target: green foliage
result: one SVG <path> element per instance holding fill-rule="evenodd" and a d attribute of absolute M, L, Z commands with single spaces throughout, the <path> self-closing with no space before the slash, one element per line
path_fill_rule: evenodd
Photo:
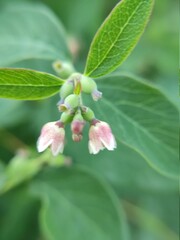
<path fill-rule="evenodd" d="M 25 156 L 18 155 L 13 158 L 10 162 L 6 168 L 4 168 L 0 177 L 0 193 L 2 193 L 6 192 L 12 188 L 30 179 L 34 176 L 41 170 L 43 165 L 46 164 L 54 166 L 58 166 L 64 165 L 65 161 L 65 159 L 62 155 L 58 156 L 55 158 L 52 157 L 49 152 L 46 152 L 39 157 L 34 157 L 27 160 L 26 151 L 24 154 Z"/>
<path fill-rule="evenodd" d="M 157 218 L 152 214 L 128 202 L 125 202 L 125 206 L 128 210 L 128 212 L 132 221 L 135 221 L 135 219 L 139 219 L 138 220 L 137 224 L 144 228 L 145 231 L 144 232 L 142 235 L 145 239 L 147 235 L 147 232 L 151 232 L 153 239 L 154 240 L 170 240 L 168 239 L 174 240 L 178 240 L 178 237 L 176 233 L 167 227 L 167 225 L 163 223 L 160 219 Z"/>
<path fill-rule="evenodd" d="M 32 184 L 32 189 L 34 193 L 42 199 L 43 204 L 40 215 L 41 227 L 45 237 L 51 240 L 55 240 L 59 238 L 66 239 L 72 239 L 77 240 L 81 238 L 85 238 L 88 240 L 95 239 L 104 240 L 108 240 L 112 239 L 117 240 L 121 239 L 126 240 L 125 224 L 122 210 L 120 207 L 118 200 L 110 188 L 102 181 L 88 171 L 80 168 L 72 168 L 70 169 L 65 169 L 57 170 L 49 169 L 41 173 L 41 175 L 36 178 Z"/>
<path fill-rule="evenodd" d="M 60 96 L 51 96 L 58 92 L 64 81 L 54 75 L 52 64 L 57 60 L 73 69 L 66 36 L 70 36 L 71 50 L 76 51 L 73 56 L 77 71 L 82 72 L 86 60 L 85 75 L 96 78 L 111 72 L 117 68 L 129 55 L 143 32 L 151 12 L 153 0 L 111 0 L 76 0 L 72 2 L 65 0 L 42 0 L 47 5 L 40 4 L 35 0 L 0 0 L 0 97 L 25 100 L 33 100 L 53 97 L 42 101 L 15 101 L 0 98 L 0 239 L 7 240 L 61 239 L 66 240 L 84 239 L 97 240 L 106 239 L 131 240 L 177 240 L 179 228 L 177 211 L 178 199 L 178 114 L 179 102 L 177 98 L 177 80 L 176 67 L 178 46 L 177 41 L 178 32 L 176 28 L 178 9 L 178 1 L 156 1 L 150 24 L 141 41 L 128 59 L 116 73 L 98 79 L 98 89 L 104 93 L 102 98 L 97 104 L 84 94 L 83 101 L 92 108 L 97 118 L 109 123 L 116 138 L 118 147 L 115 151 L 103 151 L 96 155 L 89 154 L 87 143 L 89 126 L 86 124 L 82 142 L 72 143 L 70 131 L 66 127 L 66 138 L 68 142 L 65 146 L 65 156 L 52 157 L 49 151 L 39 155 L 35 152 L 35 146 L 40 129 L 46 122 L 60 119 L 56 105 Z M 87 61 L 86 57 L 92 37 L 99 25 L 117 3 L 115 7 L 98 31 L 92 42 Z M 129 71 L 133 72 L 143 78 L 134 77 Z M 68 34 L 66 34 L 60 20 L 66 27 Z M 77 84 L 78 95 L 80 90 Z M 123 74 L 124 69 L 128 74 Z"/>
<path fill-rule="evenodd" d="M 100 28 L 97 33 L 91 45 L 86 65 L 85 74 L 88 76 L 95 78 L 106 74 L 114 70 L 125 60 L 132 50 L 136 44 L 143 31 L 148 20 L 152 9 L 153 0 L 133 0 L 135 1 L 127 0 L 123 0 L 116 6 Z"/>
<path fill-rule="evenodd" d="M 97 114 L 98 112 L 98 118 L 103 119 L 110 123 L 118 140 L 131 147 L 146 159 L 151 166 L 167 176 L 178 178 L 179 173 L 177 168 L 178 160 L 178 139 L 179 135 L 177 131 L 178 127 L 178 110 L 159 90 L 143 81 L 131 76 L 119 74 L 114 74 L 103 78 L 99 81 L 99 85 L 104 95 L 100 103 L 91 105 Z M 111 115 L 105 113 L 110 111 Z"/>
<path fill-rule="evenodd" d="M 1 213 L 0 220 L 0 232 L 1 240 L 25 240 L 23 239 L 30 240 L 35 239 L 38 235 L 39 234 L 38 223 L 38 219 L 37 217 L 40 205 L 39 202 L 28 193 L 26 188 L 20 188 L 15 190 L 4 195 L 0 200 L 0 209 Z"/>
<path fill-rule="evenodd" d="M 59 91 L 60 87 L 64 81 L 59 78 L 47 73 L 24 69 L 2 68 L 0 68 L 0 97 L 5 98 L 17 99 L 26 100 L 35 100 L 39 99 L 46 98 L 53 95 Z"/>
<path fill-rule="evenodd" d="M 34 5 L 30 4 L 13 4 L 13 3 L 1 8 L 0 21 L 0 36 L 4 36 L 0 38 L 0 66 L 10 66 L 17 62 L 24 60 L 32 59 L 41 60 L 54 60 L 58 59 L 65 60 L 70 60 L 70 55 L 67 46 L 66 40 L 65 33 L 60 21 L 56 17 L 50 10 L 43 5 L 37 4 Z"/>

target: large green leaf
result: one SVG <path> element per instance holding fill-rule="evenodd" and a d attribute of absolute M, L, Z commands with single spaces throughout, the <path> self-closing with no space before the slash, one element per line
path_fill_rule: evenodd
<path fill-rule="evenodd" d="M 132 149 L 118 142 L 118 147 L 115 151 L 111 152 L 105 150 L 95 156 L 88 153 L 87 141 L 85 139 L 78 144 L 76 143 L 68 143 L 66 147 L 66 154 L 73 156 L 73 161 L 92 169 L 98 174 L 106 178 L 114 188 L 119 196 L 124 199 L 128 199 L 136 205 L 138 205 L 156 216 L 166 224 L 170 231 L 174 230 L 178 232 L 178 214 L 176 209 L 171 207 L 178 205 L 178 180 L 168 178 L 160 174 L 149 166 L 145 160 L 137 153 Z M 141 225 L 141 229 L 133 229 L 132 235 L 134 240 L 155 239 L 160 239 L 159 234 L 163 235 L 167 234 L 164 228 L 155 229 L 151 234 L 151 226 L 153 227 L 156 223 L 154 220 L 148 223 L 149 219 L 143 223 L 148 225 L 150 229 L 150 232 L 146 231 Z M 133 221 L 133 225 L 134 227 L 134 219 L 138 225 L 141 221 L 138 217 L 134 216 L 129 208 L 128 215 L 129 219 Z M 87 134 L 85 131 L 84 138 L 86 138 Z M 81 158 L 79 158 L 79 151 L 81 154 Z"/>
<path fill-rule="evenodd" d="M 163 174 L 177 179 L 179 173 L 178 166 L 178 127 L 178 110 L 159 90 L 143 81 L 137 79 L 126 75 L 113 74 L 111 76 L 102 78 L 99 82 L 99 88 L 103 93 L 103 97 L 100 103 L 93 104 L 92 107 L 95 112 L 97 117 L 108 122 L 112 127 L 116 137 L 119 141 L 129 146 L 139 153 L 143 157 L 144 157 L 151 166 Z"/>
<path fill-rule="evenodd" d="M 32 191 L 43 200 L 43 205 L 40 216 L 42 231 L 48 240 L 55 240 L 59 239 L 74 240 L 85 239 L 90 240 L 94 239 L 99 240 L 121 240 L 119 239 L 126 240 L 126 235 L 124 217 L 122 210 L 120 208 L 119 203 L 114 194 L 108 186 L 88 171 L 80 168 L 73 168 L 69 169 L 49 169 L 44 172 L 38 177 L 35 180 L 32 186 Z"/>
<path fill-rule="evenodd" d="M 78 165 L 85 166 L 92 169 L 94 171 L 99 175 L 103 176 L 113 187 L 120 197 L 129 197 L 133 198 L 140 195 L 144 195 L 148 196 L 149 194 L 162 195 L 168 197 L 169 194 L 177 193 L 178 185 L 178 181 L 173 179 L 168 178 L 160 174 L 148 165 L 146 161 L 144 161 L 143 157 L 131 148 L 119 142 L 118 143 L 118 148 L 114 151 L 109 151 L 105 150 L 96 155 L 92 155 L 88 153 L 88 145 L 85 139 L 78 144 L 76 143 L 68 143 L 65 149 L 67 155 L 73 156 L 73 159 Z M 84 133 L 84 139 L 87 135 L 87 133 Z M 81 154 L 81 158 L 79 158 L 79 151 Z M 148 181 L 144 181 L 145 178 Z M 71 136 L 68 136 L 69 139 Z"/>
<path fill-rule="evenodd" d="M 69 60 L 70 56 L 67 48 L 65 35 L 64 30 L 60 22 L 52 12 L 47 8 L 43 5 L 37 4 L 27 4 L 12 4 L 1 8 L 0 11 L 0 66 L 9 66 L 15 63 L 20 61 L 29 59 L 50 60 L 54 60 L 58 59 L 65 60 Z"/>
<path fill-rule="evenodd" d="M 103 75 L 107 74 L 115 69 L 125 60 L 137 43 L 140 37 L 143 32 L 149 18 L 152 8 L 154 0 L 121 0 L 116 6 L 113 10 L 100 28 L 95 36 L 91 45 L 86 65 L 85 74 L 91 77 L 96 78 Z"/>
<path fill-rule="evenodd" d="M 59 91 L 60 87 L 63 83 L 64 81 L 57 77 L 53 75 L 47 73 L 35 71 L 33 70 L 24 69 L 6 68 L 0 68 L 0 98 L 6 98 L 24 100 L 35 100 L 39 99 L 46 98 L 53 95 Z"/>
<path fill-rule="evenodd" d="M 36 199 L 31 196 L 24 187 L 21 187 L 7 193 L 0 197 L 0 234 L 1 240 L 24 240 L 24 239 L 28 240 L 37 239 L 39 234 L 38 227 L 38 211 L 40 206 L 40 202 Z"/>
<path fill-rule="evenodd" d="M 166 223 L 162 221 L 162 219 L 157 216 L 158 215 L 151 212 L 153 211 L 149 211 L 142 209 L 142 208 L 135 205 L 126 201 L 124 203 L 128 217 L 130 221 L 136 228 L 133 228 L 133 240 L 142 240 L 146 239 L 161 240 L 178 240 L 178 232 L 174 231 L 174 229 L 170 228 Z M 162 197 L 162 203 L 158 204 L 159 208 L 162 208 L 164 212 L 167 212 L 166 206 L 166 202 L 164 205 L 164 200 Z M 172 212 L 172 211 L 168 211 L 168 217 L 172 220 L 171 218 L 175 216 Z M 168 198 L 171 204 L 175 202 L 174 201 L 173 202 L 170 195 L 170 199 Z M 153 202 L 154 204 L 160 201 L 158 200 L 160 199 L 155 198 L 155 202 Z M 140 231 L 137 231 L 137 227 L 140 228 Z M 178 204 L 177 201 L 176 204 Z"/>
<path fill-rule="evenodd" d="M 0 158 L 0 174 L 2 174 L 5 168 L 5 167 L 2 161 L 1 160 Z"/>

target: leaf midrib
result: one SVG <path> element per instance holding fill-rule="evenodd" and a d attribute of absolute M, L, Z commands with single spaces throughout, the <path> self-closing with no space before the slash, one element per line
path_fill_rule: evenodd
<path fill-rule="evenodd" d="M 127 21 L 124 25 L 119 33 L 115 39 L 116 40 L 112 43 L 110 48 L 108 49 L 103 58 L 96 66 L 93 70 L 92 70 L 87 74 L 89 75 L 97 69 L 103 62 L 106 58 L 109 53 L 112 49 L 120 36 L 122 34 L 126 27 L 129 23 L 132 18 L 138 9 L 142 4 L 144 2 L 142 2 L 139 4 L 138 5 L 132 13 L 130 17 L 129 17 Z M 104 22 L 103 26 L 104 25 L 109 18 L 107 18 L 108 19 Z M 109 17 L 111 17 L 110 15 Z"/>
<path fill-rule="evenodd" d="M 13 87 L 17 87 L 15 88 L 22 87 L 28 87 L 26 88 L 30 87 L 33 88 L 31 87 L 36 88 L 43 88 L 41 87 L 45 88 L 48 88 L 53 87 L 51 88 L 58 87 L 59 87 L 63 84 L 53 85 L 31 85 L 27 84 L 29 85 L 25 84 L 27 85 L 17 84 L 3 84 L 5 85 L 0 84 L 0 87 L 7 87 L 5 86 L 10 87 L 8 86 Z"/>
<path fill-rule="evenodd" d="M 104 232 L 103 231 L 95 221 L 91 218 L 80 208 L 76 205 L 71 202 L 66 196 L 61 193 L 54 187 L 53 187 L 46 183 L 42 182 L 39 183 L 45 186 L 45 188 L 47 188 L 51 190 L 49 191 L 54 191 L 55 195 L 56 193 L 59 199 L 59 196 L 64 199 L 74 208 L 78 211 L 90 222 L 91 222 L 94 227 L 103 234 L 104 238 L 104 240 L 106 239 L 109 240 L 109 237 L 108 239 L 104 237 L 107 237 L 106 233 Z M 49 198 L 47 195 L 46 196 Z"/>

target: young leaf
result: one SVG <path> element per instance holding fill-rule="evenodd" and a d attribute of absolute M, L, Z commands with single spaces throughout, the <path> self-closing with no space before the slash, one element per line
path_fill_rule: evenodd
<path fill-rule="evenodd" d="M 89 52 L 85 70 L 85 75 L 95 78 L 99 77 L 113 71 L 125 60 L 137 43 L 148 21 L 152 8 L 154 0 L 121 0 L 116 6 L 102 25 L 95 36 L 92 42 Z"/>
<path fill-rule="evenodd" d="M 66 36 L 63 27 L 61 23 L 51 11 L 42 4 L 26 4 L 28 3 L 15 4 L 11 3 L 11 4 L 1 8 L 0 19 L 0 66 L 5 67 L 14 65 L 14 63 L 19 62 L 24 60 L 35 59 L 40 61 L 45 60 L 54 60 L 58 59 L 68 61 L 70 60 L 70 54 L 67 47 L 66 40 Z"/>
<path fill-rule="evenodd" d="M 53 75 L 47 73 L 35 71 L 33 70 L 24 69 L 6 68 L 0 68 L 0 98 L 6 98 L 22 100 L 34 100 L 46 98 L 51 96 L 58 92 L 60 88 L 64 81 L 57 77 Z"/>
<path fill-rule="evenodd" d="M 84 239 L 89 240 L 95 239 L 102 240 L 117 240 L 121 239 L 126 240 L 126 226 L 123 211 L 121 210 L 119 201 L 109 186 L 108 186 L 93 174 L 84 169 L 75 167 L 77 168 L 65 169 L 47 169 L 38 176 L 31 185 L 32 193 L 41 198 L 43 203 L 42 209 L 40 213 L 40 224 L 45 238 L 53 240 L 61 239 L 74 240 Z"/>
<path fill-rule="evenodd" d="M 179 119 L 178 109 L 170 102 L 166 96 L 157 89 L 151 85 L 146 83 L 146 82 L 130 76 L 117 74 L 113 74 L 99 80 L 99 88 L 103 93 L 103 97 L 100 104 L 95 104 L 91 105 L 92 109 L 97 113 L 97 118 L 103 119 L 109 123 L 113 129 L 117 140 L 132 148 L 136 151 L 156 170 L 165 175 L 173 178 L 177 178 L 179 174 L 178 164 L 179 160 L 178 155 L 178 139 L 179 135 L 177 130 Z"/>

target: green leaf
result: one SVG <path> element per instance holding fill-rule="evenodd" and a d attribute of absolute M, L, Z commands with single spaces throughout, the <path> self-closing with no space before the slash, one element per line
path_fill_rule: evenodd
<path fill-rule="evenodd" d="M 134 197 L 141 195 L 149 196 L 149 194 L 162 195 L 167 197 L 172 194 L 177 193 L 178 185 L 178 181 L 173 179 L 168 178 L 165 176 L 160 174 L 148 165 L 142 156 L 131 148 L 119 142 L 118 143 L 118 148 L 114 151 L 109 151 L 105 150 L 96 155 L 92 155 L 88 153 L 88 143 L 84 140 L 78 144 L 68 143 L 66 147 L 66 151 L 67 155 L 72 155 L 75 162 L 76 162 L 81 166 L 85 166 L 91 169 L 99 175 L 105 177 L 107 181 L 111 184 L 121 198 Z M 79 158 L 79 152 L 81 152 L 81 158 Z M 88 134 L 84 133 L 84 137 Z M 148 181 L 144 181 L 145 178 Z"/>
<path fill-rule="evenodd" d="M 112 11 L 100 28 L 94 38 L 91 45 L 89 52 L 85 70 L 85 75 L 95 78 L 99 77 L 113 71 L 125 60 L 137 43 L 148 21 L 152 8 L 154 0 L 121 0 Z"/>
<path fill-rule="evenodd" d="M 124 201 L 124 205 L 126 209 L 126 211 L 128 215 L 129 220 L 134 224 L 143 229 L 143 231 L 141 229 L 141 235 L 140 233 L 137 239 L 139 240 L 143 234 L 144 231 L 145 233 L 145 234 L 144 238 L 142 237 L 142 239 L 147 239 L 170 240 L 168 239 L 174 240 L 178 240 L 178 234 L 173 230 L 159 218 L 154 214 L 137 206 L 126 201 Z M 150 235 L 150 232 L 152 237 L 150 238 L 146 237 Z"/>
<path fill-rule="evenodd" d="M 178 110 L 159 90 L 144 81 L 125 75 L 114 74 L 110 76 L 102 78 L 99 82 L 99 88 L 103 93 L 103 97 L 100 103 L 93 104 L 92 107 L 96 115 L 96 117 L 106 121 L 110 124 L 117 139 L 121 142 L 137 151 L 153 168 L 166 175 L 173 178 L 177 178 L 179 174 L 178 165 L 178 139 L 179 135 L 177 130 L 178 128 Z"/>
<path fill-rule="evenodd" d="M 5 167 L 3 162 L 2 162 L 0 158 L 0 174 L 3 172 Z"/>
<path fill-rule="evenodd" d="M 0 213 L 1 211 L 0 218 L 0 232 L 1 240 L 24 240 L 24 239 L 28 240 L 37 239 L 39 234 L 38 223 L 38 212 L 40 205 L 39 201 L 31 196 L 27 190 L 27 189 L 20 187 L 22 188 L 17 188 L 13 191 L 9 192 L 1 197 L 0 200 Z"/>
<path fill-rule="evenodd" d="M 58 92 L 60 88 L 64 81 L 57 77 L 53 75 L 47 73 L 35 71 L 33 70 L 24 69 L 6 68 L 0 68 L 0 98 L 6 98 L 24 100 L 34 100 L 46 98 L 51 96 Z"/>
<path fill-rule="evenodd" d="M 39 196 L 43 201 L 43 205 L 40 216 L 42 230 L 46 238 L 50 240 L 64 239 L 69 240 L 74 240 L 85 239 L 90 240 L 94 239 L 99 240 L 118 240 L 120 239 L 127 240 L 125 227 L 124 216 L 118 200 L 111 189 L 103 182 L 91 173 L 89 171 L 79 168 L 72 168 L 70 169 L 48 169 L 42 173 L 39 177 L 36 178 L 32 186 L 32 192 Z"/>
<path fill-rule="evenodd" d="M 31 4 L 23 3 L 19 4 L 15 3 L 1 8 L 0 13 L 0 66 L 4 67 L 11 66 L 15 63 L 24 60 L 32 59 L 43 60 L 55 60 L 59 59 L 63 61 L 66 60 L 66 61 L 70 60 L 70 56 L 69 51 L 67 47 L 66 40 L 66 36 L 63 27 L 61 23 L 51 11 L 42 4 Z"/>

